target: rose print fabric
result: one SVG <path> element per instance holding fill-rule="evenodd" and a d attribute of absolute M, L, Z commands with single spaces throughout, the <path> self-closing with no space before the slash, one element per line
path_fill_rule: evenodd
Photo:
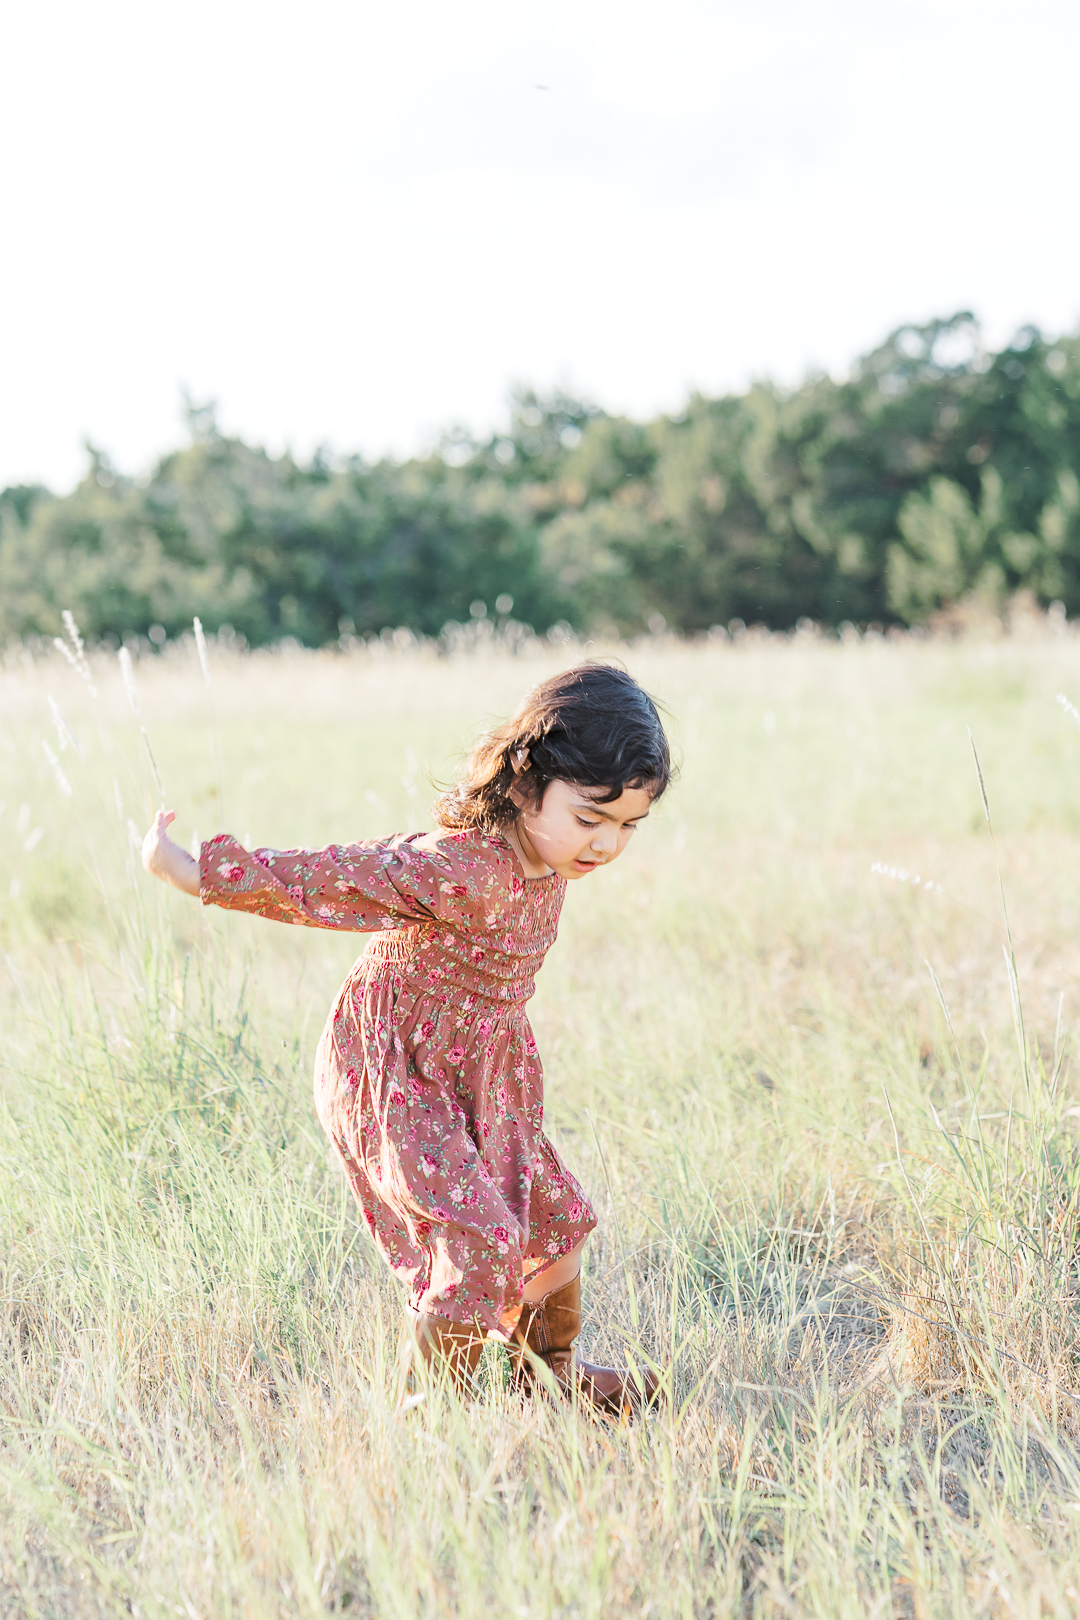
<path fill-rule="evenodd" d="M 556 935 L 565 879 L 525 880 L 511 846 L 501 837 L 472 831 L 396 837 L 312 851 L 246 850 L 226 834 L 201 845 L 201 901 L 305 926 L 371 931 L 375 935 L 352 968 L 329 1015 L 316 1057 L 315 1098 L 319 1117 L 345 1168 L 364 1219 L 380 1251 L 406 1286 L 412 1308 L 507 1335 L 520 1315 L 522 1283 L 580 1242 L 596 1223 L 591 1205 L 543 1132 L 542 1068 L 525 1010 L 539 968 Z"/>

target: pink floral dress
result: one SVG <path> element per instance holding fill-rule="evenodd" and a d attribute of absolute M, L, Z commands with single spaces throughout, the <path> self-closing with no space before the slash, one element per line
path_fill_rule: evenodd
<path fill-rule="evenodd" d="M 412 1308 L 507 1335 L 519 1318 L 523 1282 L 579 1243 L 597 1222 L 585 1195 L 543 1132 L 542 1069 L 525 1009 L 545 954 L 554 941 L 566 883 L 558 875 L 527 881 L 511 846 L 499 836 L 472 831 L 405 836 L 309 851 L 246 850 L 226 834 L 201 845 L 201 901 L 301 925 L 375 933 L 344 982 L 321 1037 L 315 1065 L 315 1102 L 321 1122 L 343 1163 L 362 1215 L 379 1249 L 407 1289 Z"/>

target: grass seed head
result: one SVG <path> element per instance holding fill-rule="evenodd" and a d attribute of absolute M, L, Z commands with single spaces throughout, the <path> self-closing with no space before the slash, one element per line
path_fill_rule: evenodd
<path fill-rule="evenodd" d="M 934 880 L 911 873 L 906 869 L 898 868 L 876 860 L 870 867 L 871 873 L 933 893 L 944 894 L 942 886 Z"/>
<path fill-rule="evenodd" d="M 85 645 L 76 622 L 72 613 L 69 609 L 64 609 L 61 615 L 62 621 L 69 637 L 76 657 L 85 663 Z"/>
<path fill-rule="evenodd" d="M 72 797 L 73 791 L 70 781 L 63 770 L 58 757 L 48 742 L 49 741 L 42 739 L 42 749 L 51 768 L 61 792 L 67 797 Z"/>
<path fill-rule="evenodd" d="M 208 689 L 212 686 L 205 636 L 200 618 L 196 616 L 193 620 L 194 633 L 199 660 L 205 683 Z"/>
<path fill-rule="evenodd" d="M 1068 698 L 1064 692 L 1060 692 L 1056 694 L 1056 701 L 1062 709 L 1065 714 L 1080 728 L 1080 711 Z"/>
<path fill-rule="evenodd" d="M 123 684 L 134 716 L 141 721 L 141 716 L 131 654 L 127 647 L 121 647 L 118 652 L 118 657 Z"/>
<path fill-rule="evenodd" d="M 59 705 L 50 693 L 47 698 L 50 710 L 57 733 L 61 753 L 69 746 L 73 749 L 80 761 L 84 761 L 84 756 L 71 726 Z"/>
<path fill-rule="evenodd" d="M 54 638 L 54 646 L 58 649 L 87 686 L 91 696 L 97 697 L 97 689 L 93 681 L 83 639 L 73 615 L 69 609 L 64 609 L 61 615 L 62 621 L 71 645 L 61 638 Z"/>

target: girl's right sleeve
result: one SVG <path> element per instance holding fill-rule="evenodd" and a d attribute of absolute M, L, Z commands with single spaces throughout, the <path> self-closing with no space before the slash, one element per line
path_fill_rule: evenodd
<path fill-rule="evenodd" d="M 203 904 L 213 904 L 293 924 L 341 930 L 368 931 L 405 926 L 430 919 L 432 911 L 416 898 L 404 893 L 391 881 L 390 872 L 398 862 L 394 846 L 377 842 L 328 847 L 318 851 L 260 849 L 250 852 L 229 835 L 222 834 L 200 846 L 200 898 Z"/>

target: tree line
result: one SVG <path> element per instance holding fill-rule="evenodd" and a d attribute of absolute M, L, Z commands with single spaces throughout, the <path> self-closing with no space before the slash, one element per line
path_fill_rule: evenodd
<path fill-rule="evenodd" d="M 254 646 L 290 636 L 310 646 L 399 626 L 434 636 L 448 623 L 496 613 L 544 630 L 554 624 L 635 634 L 647 628 L 696 632 L 737 619 L 783 630 L 799 621 L 916 624 L 974 592 L 993 608 L 1019 588 L 1080 613 L 1080 338 L 1050 339 L 1029 326 L 996 353 L 985 348 L 971 313 L 900 328 L 838 380 L 820 374 L 789 390 L 764 382 L 723 398 L 692 397 L 682 412 L 639 423 L 566 395 L 514 394 L 507 430 L 482 440 L 450 434 L 431 455 L 402 462 L 275 456 L 220 432 L 211 408 L 188 409 L 189 443 L 163 457 L 145 479 L 126 476 L 93 448 L 84 480 L 67 495 L 21 486 L 0 491 L 0 638 L 56 633 L 66 607 L 90 636 L 184 630 L 198 614 L 209 631 L 227 624 Z"/>

